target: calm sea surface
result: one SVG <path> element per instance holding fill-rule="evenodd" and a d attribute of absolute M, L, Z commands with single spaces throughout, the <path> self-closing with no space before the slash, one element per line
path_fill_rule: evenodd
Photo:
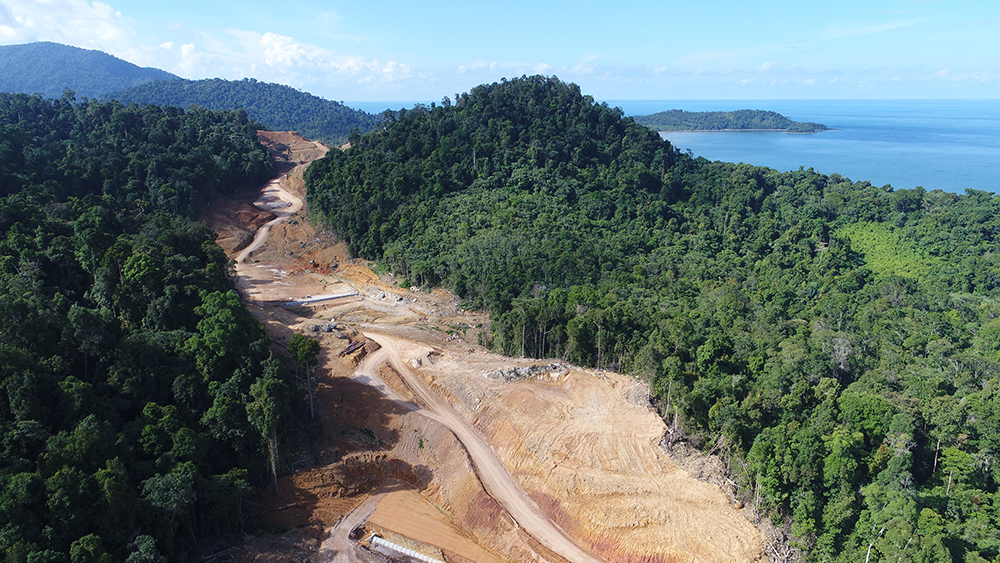
<path fill-rule="evenodd" d="M 824 174 L 837 173 L 856 181 L 867 180 L 878 187 L 889 183 L 896 188 L 922 187 L 960 193 L 969 188 L 1000 193 L 1000 100 L 865 100 L 671 101 L 608 101 L 609 105 L 621 107 L 628 116 L 645 115 L 669 109 L 693 111 L 724 111 L 740 109 L 756 109 L 776 111 L 794 120 L 818 122 L 837 130 L 804 135 L 775 132 L 669 132 L 660 134 L 682 150 L 713 160 L 749 163 L 784 171 L 811 167 Z"/>
<path fill-rule="evenodd" d="M 671 109 L 694 111 L 721 111 L 752 109 L 776 111 L 794 120 L 818 122 L 836 130 L 811 134 L 789 134 L 777 132 L 671 132 L 661 134 L 677 147 L 712 160 L 749 163 L 785 171 L 811 167 L 824 174 L 838 173 L 855 181 L 866 180 L 877 186 L 889 184 L 896 188 L 922 187 L 960 193 L 969 188 L 1000 193 L 1000 100 L 645 100 L 617 101 L 609 100 L 607 104 L 622 108 L 627 116 L 646 115 Z M 388 108 L 414 107 L 415 102 L 347 102 L 348 106 L 376 113 Z"/>

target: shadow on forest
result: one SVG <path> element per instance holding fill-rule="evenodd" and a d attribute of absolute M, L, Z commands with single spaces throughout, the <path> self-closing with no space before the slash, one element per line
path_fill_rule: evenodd
<path fill-rule="evenodd" d="M 387 398 L 370 386 L 344 377 L 323 378 L 315 394 L 317 420 L 322 420 L 322 435 L 314 437 L 311 452 L 305 443 L 294 447 L 299 452 L 287 454 L 276 495 L 272 485 L 261 496 L 256 513 L 265 523 L 278 528 L 289 529 L 311 523 L 330 524 L 319 520 L 329 511 L 319 509 L 326 499 L 347 499 L 381 490 L 425 489 L 433 477 L 430 468 L 399 459 L 390 453 L 401 437 L 397 417 L 410 411 L 407 407 Z"/>

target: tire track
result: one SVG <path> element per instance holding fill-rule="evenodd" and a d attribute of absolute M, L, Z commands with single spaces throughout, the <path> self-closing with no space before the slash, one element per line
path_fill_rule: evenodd
<path fill-rule="evenodd" d="M 356 369 L 355 377 L 373 385 L 389 398 L 447 427 L 465 448 L 486 491 L 504 508 L 517 524 L 544 546 L 573 563 L 605 563 L 580 547 L 563 530 L 544 514 L 540 508 L 515 482 L 496 456 L 489 444 L 478 435 L 467 421 L 426 386 L 421 377 L 411 371 L 401 356 L 401 349 L 404 343 L 412 347 L 414 343 L 383 334 L 365 333 L 366 337 L 379 343 L 381 348 L 367 357 Z M 379 365 L 388 362 L 423 405 L 417 406 L 401 398 L 381 382 L 376 372 Z"/>

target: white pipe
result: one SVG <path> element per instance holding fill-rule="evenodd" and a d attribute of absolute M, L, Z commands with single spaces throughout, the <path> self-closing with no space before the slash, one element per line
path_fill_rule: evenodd
<path fill-rule="evenodd" d="M 384 539 L 374 534 L 370 539 L 373 547 L 377 545 L 406 555 L 427 563 L 446 563 L 440 560 L 423 554 Z"/>

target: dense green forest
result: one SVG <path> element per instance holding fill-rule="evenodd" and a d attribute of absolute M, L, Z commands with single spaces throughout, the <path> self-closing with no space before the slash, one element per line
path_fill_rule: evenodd
<path fill-rule="evenodd" d="M 294 130 L 308 138 L 335 145 L 344 143 L 352 131 L 367 132 L 374 128 L 381 118 L 346 106 L 341 102 L 329 101 L 288 86 L 249 79 L 230 81 L 221 79 L 189 80 L 156 80 L 155 81 L 105 95 L 109 99 L 116 99 L 124 103 L 150 104 L 183 107 L 195 104 L 211 109 L 224 110 L 236 108 L 244 109 L 250 118 L 273 130 Z"/>
<path fill-rule="evenodd" d="M 37 42 L 28 44 L 0 46 L 0 92 L 39 94 L 58 99 L 67 88 L 82 97 L 98 97 L 112 91 L 128 88 L 155 80 L 171 80 L 179 77 L 160 69 L 140 67 L 101 51 L 84 49 L 50 42 Z"/>
<path fill-rule="evenodd" d="M 779 130 L 789 132 L 812 132 L 828 130 L 825 125 L 811 122 L 796 122 L 774 111 L 750 110 L 739 110 L 727 112 L 691 112 L 680 110 L 671 110 L 634 118 L 635 122 L 659 131 L 684 131 L 753 130 Z"/>
<path fill-rule="evenodd" d="M 483 342 L 506 354 L 564 358 L 580 364 L 621 370 L 649 380 L 662 413 L 672 421 L 676 413 L 687 442 L 725 453 L 744 497 L 788 529 L 804 559 L 811 561 L 1000 561 L 1000 462 L 1000 295 L 1000 201 L 990 193 L 896 190 L 803 169 L 782 173 L 766 168 L 709 161 L 682 154 L 652 131 L 556 79 L 534 76 L 481 86 L 444 104 L 395 113 L 382 127 L 316 163 L 308 170 L 308 201 L 359 255 L 376 260 L 407 278 L 404 284 L 445 285 L 491 317 Z"/>
<path fill-rule="evenodd" d="M 244 500 L 269 480 L 268 448 L 276 443 L 287 415 L 300 405 L 283 365 L 270 355 L 263 330 L 242 305 L 233 289 L 228 262 L 209 227 L 190 218 L 219 193 L 258 185 L 271 176 L 270 162 L 245 112 L 143 107 L 17 94 L 0 94 L 0 513 L 0 549 L 8 562 L 157 562 L 195 559 L 201 540 L 245 530 Z"/>

